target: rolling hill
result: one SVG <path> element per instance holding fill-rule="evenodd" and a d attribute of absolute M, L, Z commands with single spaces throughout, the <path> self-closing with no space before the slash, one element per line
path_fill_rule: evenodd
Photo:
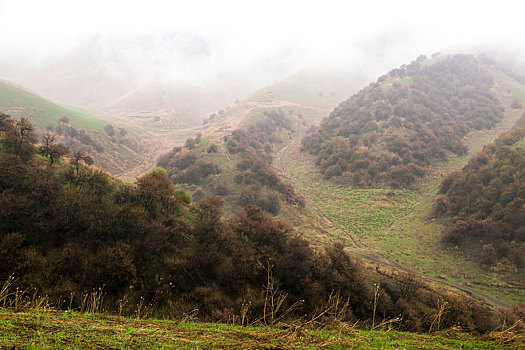
<path fill-rule="evenodd" d="M 193 203 L 190 197 L 171 183 L 165 170 L 157 169 L 143 175 L 134 183 L 124 183 L 96 169 L 65 163 L 50 164 L 37 154 L 30 138 L 21 138 L 16 122 L 3 118 L 0 142 L 0 243 L 0 306 L 16 311 L 52 305 L 56 309 L 94 313 L 102 311 L 141 318 L 179 318 L 189 313 L 203 321 L 233 322 L 243 325 L 256 324 L 272 327 L 282 326 L 282 322 L 307 322 L 318 329 L 326 325 L 359 323 L 370 330 L 381 324 L 396 323 L 397 329 L 423 332 L 458 326 L 471 333 L 486 333 L 502 325 L 497 309 L 469 297 L 424 281 L 413 275 L 391 270 L 378 270 L 355 261 L 341 243 L 315 248 L 285 222 L 268 217 L 257 206 L 247 206 L 236 215 L 227 217 L 223 208 L 224 200 L 214 195 Z M 510 318 L 518 315 L 508 312 Z"/>
<path fill-rule="evenodd" d="M 69 345 L 71 329 L 85 324 L 85 312 L 92 313 L 88 322 L 113 335 L 96 344 L 126 346 L 131 334 L 141 334 L 136 343 L 154 345 L 158 340 L 143 333 L 145 326 L 176 347 L 181 339 L 166 336 L 155 321 L 134 322 L 121 316 L 197 319 L 278 329 L 281 344 L 302 346 L 302 336 L 317 344 L 319 337 L 332 339 L 335 345 L 359 346 L 364 343 L 353 335 L 374 336 L 377 342 L 365 342 L 363 346 L 413 346 L 414 340 L 406 334 L 378 331 L 374 328 L 432 332 L 433 336 L 418 336 L 418 341 L 433 346 L 496 346 L 483 340 L 454 334 L 452 343 L 440 338 L 440 328 L 460 330 L 472 335 L 500 329 L 505 345 L 520 346 L 519 337 L 505 330 L 505 323 L 523 317 L 522 306 L 509 307 L 524 300 L 523 271 L 487 270 L 456 247 L 444 246 L 440 237 L 452 219 L 467 217 L 483 220 L 475 194 L 463 204 L 454 198 L 453 187 L 468 187 L 467 176 L 476 176 L 477 164 L 487 165 L 476 183 L 487 195 L 500 190 L 514 207 L 521 205 L 520 198 L 509 198 L 511 192 L 522 193 L 509 179 L 521 179 L 520 151 L 524 130 L 518 127 L 473 158 L 484 146 L 512 128 L 523 114 L 525 87 L 514 75 L 494 63 L 469 56 L 448 56 L 430 61 L 419 59 L 415 68 L 403 68 L 414 81 L 403 82 L 399 72 L 389 74 L 337 107 L 329 119 L 342 121 L 345 112 L 357 112 L 357 124 L 346 123 L 334 139 L 343 142 L 344 134 L 381 108 L 366 103 L 377 100 L 378 104 L 402 103 L 403 109 L 392 107 L 385 133 L 376 132 L 376 144 L 383 148 L 381 137 L 396 135 L 396 127 L 405 140 L 415 140 L 423 134 L 441 154 L 420 165 L 425 172 L 415 181 L 401 187 L 381 181 L 364 184 L 341 180 L 341 175 L 329 176 L 315 163 L 319 156 L 301 150 L 304 134 L 328 135 L 310 127 L 334 106 L 337 94 L 325 101 L 319 91 L 331 91 L 297 76 L 256 93 L 244 101 L 210 116 L 193 136 L 158 159 L 162 167 L 141 175 L 135 183 L 125 183 L 98 170 L 66 163 L 52 164 L 34 154 L 34 146 L 28 144 L 24 154 L 18 154 L 19 135 L 3 126 L 0 143 L 0 278 L 5 281 L 0 300 L 8 309 L 0 312 L 5 331 L 2 345 L 16 346 L 29 341 L 42 345 Z M 48 125 L 66 141 L 83 133 L 94 138 L 103 134 L 112 144 L 127 136 L 114 128 L 80 128 L 80 115 L 64 116 Z M 10 112 L 34 111 L 28 117 L 44 120 L 65 108 L 16 92 Z M 209 325 L 173 324 L 163 323 L 173 332 L 183 331 L 195 344 L 224 345 L 224 339 L 206 332 Z M 251 339 L 252 328 L 221 328 L 223 332 L 259 345 L 265 342 Z M 53 323 L 53 340 L 35 330 L 42 327 L 40 320 Z M 420 148 L 407 146 L 403 155 L 413 163 Z M 432 209 L 441 206 L 449 220 L 432 219 Z M 438 79 L 462 97 L 431 86 Z M 485 180 L 503 177 L 510 188 L 497 190 L 498 183 Z M 69 311 L 35 311 L 34 303 Z M 501 219 L 503 209 L 494 204 L 494 215 L 487 212 L 490 219 Z M 375 89 L 400 90 L 390 95 L 367 94 Z M 419 89 L 429 92 L 438 106 L 431 105 Z M 466 164 L 465 175 L 448 175 Z M 492 244 L 497 257 L 502 247 L 484 240 L 484 246 Z M 101 311 L 120 315 L 117 319 L 96 314 Z M 519 207 L 510 218 L 520 225 Z M 47 294 L 23 292 L 35 287 Z M 10 340 L 13 331 L 24 339 Z M 193 201 L 180 187 L 192 191 Z M 314 90 L 319 98 L 308 103 Z M 439 194 L 437 205 L 433 205 L 436 190 Z M 197 329 L 197 340 L 189 329 Z M 16 313 L 23 310 L 33 315 Z"/>
<path fill-rule="evenodd" d="M 302 149 L 316 156 L 316 163 L 326 178 L 345 176 L 350 184 L 365 187 L 380 187 L 384 185 L 395 188 L 408 187 L 428 174 L 432 165 L 449 157 L 465 154 L 467 147 L 461 140 L 469 131 L 491 129 L 503 118 L 503 109 L 499 101 L 490 90 L 494 80 L 490 73 L 482 68 L 479 61 L 469 55 L 456 55 L 449 57 L 439 57 L 429 62 L 422 56 L 411 64 L 394 70 L 378 79 L 377 83 L 371 85 L 341 104 L 321 124 L 319 128 L 305 137 L 302 142 Z"/>
<path fill-rule="evenodd" d="M 389 129 L 401 128 L 404 140 L 415 140 L 422 125 L 425 137 L 443 136 L 446 142 L 437 141 L 429 150 L 434 151 L 444 146 L 442 155 L 429 153 L 430 158 L 419 178 L 398 188 L 383 185 L 352 186 L 348 175 L 329 178 L 316 164 L 319 157 L 300 150 L 304 145 L 303 136 L 318 133 L 315 129 L 308 129 L 328 108 L 320 108 L 316 101 L 306 105 L 286 100 L 279 88 L 288 84 L 281 83 L 255 93 L 252 98 L 210 116 L 201 129 L 203 136 L 189 141 L 190 147 L 176 148 L 161 158 L 160 164 L 168 169 L 172 180 L 192 192 L 196 200 L 209 195 L 219 195 L 225 197 L 227 213 L 237 213 L 244 204 L 255 204 L 289 222 L 315 245 L 321 248 L 341 240 L 354 255 L 372 264 L 416 273 L 425 278 L 455 287 L 502 305 L 508 305 L 525 300 L 525 296 L 517 275 L 497 275 L 486 271 L 462 253 L 442 246 L 443 223 L 430 219 L 434 195 L 441 180 L 449 173 L 460 168 L 484 146 L 512 127 L 522 114 L 521 109 L 511 107 L 525 102 L 525 88 L 517 75 L 484 57 L 442 55 L 428 60 L 419 59 L 418 67 L 428 73 L 431 67 L 438 64 L 432 78 L 422 77 L 419 84 L 434 84 L 433 79 L 443 79 L 442 73 L 464 75 L 454 80 L 457 85 L 463 80 L 466 85 L 456 91 L 462 91 L 463 100 L 448 92 L 432 101 L 448 111 L 443 120 L 438 112 L 427 108 L 426 121 L 420 124 L 406 99 L 402 104 L 414 120 L 389 126 L 387 132 L 389 137 L 396 133 Z M 371 89 L 403 89 L 396 72 L 388 74 L 355 96 L 366 96 Z M 437 126 L 447 122 L 454 123 L 452 127 L 430 133 Z M 358 97 L 353 97 L 333 111 L 344 111 L 345 103 L 354 103 Z M 181 170 L 177 165 L 186 162 L 197 166 Z M 416 107 L 428 104 L 420 93 Z M 197 175 L 201 164 L 204 176 Z M 414 160 L 414 153 L 406 152 L 410 159 Z M 453 99 L 453 103 L 446 102 L 447 95 Z M 266 137 L 260 138 L 262 130 L 266 130 Z M 470 71 L 462 69 L 465 64 L 470 66 Z M 364 98 L 361 109 L 366 112 Z M 320 91 L 316 86 L 309 91 Z M 375 98 L 386 98 L 378 93 Z M 303 80 L 293 76 L 292 81 Z"/>
<path fill-rule="evenodd" d="M 82 110 L 56 104 L 9 82 L 0 81 L 0 111 L 17 119 L 24 117 L 33 123 L 40 135 L 49 132 L 57 135 L 59 141 L 76 150 L 82 150 L 92 155 L 96 165 L 116 175 L 121 175 L 131 168 L 135 167 L 144 161 L 144 157 L 149 146 L 148 140 L 139 140 L 137 132 L 133 129 L 117 127 Z"/>
<path fill-rule="evenodd" d="M 0 107 L 3 113 L 9 114 L 14 118 L 26 117 L 33 123 L 36 128 L 44 129 L 49 125 L 56 125 L 61 118 L 68 118 L 71 126 L 82 129 L 103 131 L 105 127 L 108 123 L 95 117 L 87 112 L 59 105 L 40 97 L 17 85 L 4 81 L 0 81 Z"/>

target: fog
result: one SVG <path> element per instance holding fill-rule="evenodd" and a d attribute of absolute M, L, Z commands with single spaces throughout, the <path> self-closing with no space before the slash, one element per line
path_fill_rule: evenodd
<path fill-rule="evenodd" d="M 525 68 L 525 49 L 522 44 L 525 30 L 521 20 L 525 13 L 522 5 L 515 1 L 484 3 L 472 1 L 441 1 L 430 4 L 420 1 L 372 1 L 355 3 L 350 1 L 235 1 L 81 1 L 52 0 L 48 1 L 0 0 L 0 48 L 0 78 L 17 83 L 57 101 L 88 108 L 105 107 L 132 94 L 180 91 L 193 91 L 203 99 L 203 109 L 219 108 L 260 88 L 301 70 L 323 68 L 349 75 L 354 71 L 373 79 L 394 67 L 413 60 L 420 54 L 430 55 L 435 52 L 489 52 L 519 69 Z"/>

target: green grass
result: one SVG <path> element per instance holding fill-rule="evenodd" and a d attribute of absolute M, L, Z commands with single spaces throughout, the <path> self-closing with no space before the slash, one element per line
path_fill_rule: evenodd
<path fill-rule="evenodd" d="M 411 191 L 402 190 L 380 189 L 356 189 L 339 186 L 329 182 L 313 183 L 306 187 L 306 192 L 310 198 L 317 198 L 316 202 L 323 212 L 327 213 L 330 220 L 337 222 L 343 225 L 346 230 L 359 237 L 364 239 L 371 234 L 378 234 L 384 229 L 389 227 L 398 219 L 409 213 L 411 207 L 415 202 L 417 195 Z"/>
<path fill-rule="evenodd" d="M 310 71 L 306 70 L 293 75 L 277 83 L 264 88 L 256 92 L 249 97 L 247 101 L 264 101 L 270 96 L 278 100 L 282 100 L 299 105 L 304 109 L 304 117 L 312 121 L 318 121 L 327 116 L 331 109 L 332 109 L 358 90 L 366 85 L 367 78 L 353 73 L 352 74 L 329 71 Z"/>
<path fill-rule="evenodd" d="M 376 330 L 372 331 L 349 328 L 339 328 L 327 327 L 318 330 L 304 329 L 282 329 L 266 327 L 245 327 L 234 325 L 174 321 L 153 319 L 143 320 L 99 314 L 82 314 L 75 312 L 43 311 L 31 310 L 17 313 L 4 309 L 0 313 L 0 348 L 29 349 L 221 349 L 345 349 L 353 348 L 368 349 L 522 349 L 524 345 L 517 341 L 506 342 L 504 337 L 494 335 L 477 337 L 451 331 L 432 334 L 420 334 L 392 331 Z"/>
<path fill-rule="evenodd" d="M 406 87 L 412 84 L 412 79 L 410 78 L 406 78 L 392 77 L 388 79 L 381 83 L 381 87 L 387 89 L 387 90 L 392 88 L 394 83 L 399 83 L 402 87 Z"/>
<path fill-rule="evenodd" d="M 43 129 L 48 125 L 55 126 L 60 118 L 65 117 L 69 118 L 69 122 L 72 126 L 85 129 L 102 131 L 108 123 L 102 120 L 96 118 L 87 112 L 69 107 L 61 106 L 22 89 L 1 81 L 0 82 L 0 111 L 9 114 L 15 118 L 26 117 L 38 128 Z"/>

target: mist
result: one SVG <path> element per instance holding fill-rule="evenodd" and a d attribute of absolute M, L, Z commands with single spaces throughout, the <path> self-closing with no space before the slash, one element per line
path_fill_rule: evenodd
<path fill-rule="evenodd" d="M 120 109 L 114 106 L 128 97 L 147 94 L 167 96 L 188 115 L 199 116 L 244 98 L 257 89 L 305 69 L 321 69 L 351 77 L 355 72 L 372 80 L 391 69 L 412 60 L 421 54 L 429 55 L 435 52 L 487 52 L 525 72 L 525 50 L 521 44 L 525 29 L 521 25 L 522 7 L 512 1 L 501 1 L 496 4 L 444 1 L 430 5 L 414 1 L 377 1 L 359 4 L 343 1 L 325 1 L 316 3 L 267 1 L 255 4 L 244 1 L 200 1 L 188 2 L 152 1 L 144 2 L 114 1 L 107 3 L 99 0 L 80 3 L 60 0 L 42 2 L 0 0 L 1 44 L 0 78 L 19 84 L 53 100 L 93 110 Z M 161 104 L 156 96 L 130 108 L 147 109 L 147 103 Z"/>

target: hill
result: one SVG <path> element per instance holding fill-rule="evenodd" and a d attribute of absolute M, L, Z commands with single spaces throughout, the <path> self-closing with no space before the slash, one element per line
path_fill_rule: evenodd
<path fill-rule="evenodd" d="M 505 274 L 504 272 L 522 270 L 524 262 L 525 221 L 525 171 L 525 122 L 520 124 L 499 138 L 495 142 L 484 147 L 482 151 L 472 158 L 461 171 L 452 173 L 443 180 L 439 188 L 434 205 L 435 216 L 444 217 L 453 223 L 446 233 L 445 238 L 448 242 L 466 249 L 478 262 L 495 272 Z"/>
<path fill-rule="evenodd" d="M 16 118 L 26 118 L 36 127 L 39 137 L 47 132 L 55 134 L 60 142 L 72 148 L 82 150 L 90 154 L 94 159 L 96 165 L 116 175 L 121 175 L 130 168 L 137 166 L 142 160 L 145 151 L 149 146 L 148 142 L 139 141 L 138 135 L 133 129 L 119 128 L 84 111 L 56 104 L 8 82 L 0 81 L 0 112 L 8 114 Z"/>
<path fill-rule="evenodd" d="M 467 148 L 462 139 L 468 132 L 493 128 L 503 117 L 503 107 L 490 89 L 494 82 L 494 77 L 482 67 L 476 57 L 465 55 L 455 55 L 427 61 L 423 56 L 410 64 L 393 70 L 337 107 L 321 125 L 302 140 L 302 149 L 316 156 L 316 164 L 326 178 L 344 175 L 349 183 L 357 186 L 372 187 L 386 186 L 400 188 L 412 185 L 427 175 L 436 162 L 445 160 L 450 156 L 466 154 Z"/>
<path fill-rule="evenodd" d="M 82 163 L 51 163 L 36 154 L 30 135 L 30 128 L 21 129 L 22 123 L 3 118 L 0 158 L 0 279 L 3 283 L 0 304 L 17 307 L 38 297 L 58 308 L 76 308 L 102 308 L 108 312 L 131 315 L 137 311 L 159 317 L 171 317 L 191 312 L 202 320 L 245 323 L 248 318 L 271 326 L 285 319 L 324 317 L 321 308 L 337 308 L 339 319 L 367 324 L 395 319 L 400 330 L 424 331 L 434 329 L 435 317 L 444 306 L 447 310 L 447 318 L 440 318 L 440 329 L 460 325 L 462 329 L 475 333 L 485 333 L 500 326 L 498 314 L 504 312 L 515 319 L 520 314 L 498 310 L 467 296 L 434 285 L 408 273 L 384 269 L 380 271 L 363 265 L 346 252 L 342 243 L 316 248 L 286 223 L 266 216 L 259 208 L 249 205 L 232 218 L 224 216 L 224 199 L 212 196 L 193 203 L 186 193 L 172 185 L 165 170 L 157 169 L 144 175 L 131 184 L 126 184 L 99 171 L 88 168 Z"/>
<path fill-rule="evenodd" d="M 525 301 L 521 270 L 496 273 L 478 264 L 479 250 L 470 252 L 442 242 L 443 232 L 449 228 L 446 221 L 433 219 L 432 209 L 435 194 L 442 179 L 452 172 L 459 170 L 486 145 L 492 142 L 515 125 L 523 113 L 523 108 L 517 108 L 525 103 L 525 86 L 520 81 L 522 77 L 483 57 L 479 65 L 495 79 L 490 91 L 504 108 L 503 120 L 489 130 L 475 130 L 469 133 L 461 140 L 468 148 L 468 152 L 461 156 L 452 156 L 431 166 L 429 174 L 407 188 L 349 186 L 348 178 L 338 176 L 328 179 L 316 164 L 317 156 L 301 151 L 301 139 L 297 137 L 276 153 L 274 164 L 293 185 L 297 193 L 305 197 L 305 210 L 284 208 L 283 215 L 313 241 L 322 246 L 333 244 L 337 240 L 345 241 L 348 251 L 371 262 L 400 269 L 410 270 L 433 279 L 480 292 L 510 305 Z M 439 56 L 428 61 L 432 63 L 450 56 Z"/>
<path fill-rule="evenodd" d="M 69 124 L 77 128 L 102 131 L 108 123 L 102 120 L 96 118 L 92 115 L 86 112 L 59 105 L 38 96 L 26 90 L 21 87 L 5 81 L 0 81 L 0 107 L 4 113 L 9 114 L 14 118 L 27 117 L 38 129 L 44 129 L 49 125 L 54 125 L 58 124 L 61 118 L 68 118 Z"/>
<path fill-rule="evenodd" d="M 283 203 L 294 205 L 301 205 L 302 201 L 295 193 L 292 186 L 281 179 L 271 164 L 272 157 L 278 148 L 300 130 L 305 128 L 305 121 L 293 110 L 271 109 L 267 108 L 262 111 L 256 111 L 249 119 L 245 119 L 246 125 L 216 139 L 209 136 L 203 138 L 199 136 L 194 139 L 188 139 L 184 148 L 176 148 L 159 159 L 159 165 L 166 169 L 173 183 L 185 186 L 192 190 L 194 199 L 199 199 L 209 195 L 219 195 L 225 198 L 231 212 L 246 205 L 257 205 L 273 215 L 278 214 Z"/>
<path fill-rule="evenodd" d="M 220 48 L 222 44 L 214 39 L 184 32 L 171 32 L 164 35 L 141 34 L 132 36 L 123 34 L 100 35 L 80 40 L 72 47 L 63 47 L 60 53 L 51 54 L 44 60 L 33 60 L 26 57 L 6 55 L 0 59 L 0 76 L 19 83 L 47 99 L 82 108 L 115 123 L 121 124 L 130 117 L 141 116 L 151 119 L 158 117 L 173 129 L 198 126 L 211 111 L 223 109 L 238 99 L 243 99 L 256 89 L 284 76 L 290 68 L 280 59 L 262 59 L 246 64 L 225 65 Z"/>
<path fill-rule="evenodd" d="M 519 76 L 485 58 L 478 62 L 480 70 L 494 78 L 489 94 L 504 112 L 502 119 L 489 130 L 473 130 L 460 139 L 467 149 L 462 156 L 449 156 L 429 167 L 429 173 L 408 188 L 396 189 L 390 187 L 364 188 L 349 186 L 345 178 L 337 177 L 329 179 L 315 165 L 315 157 L 300 151 L 301 137 L 310 121 L 317 120 L 312 109 L 299 108 L 300 104 L 282 100 L 269 92 L 279 89 L 269 88 L 256 94 L 259 104 L 250 105 L 244 102 L 211 116 L 209 123 L 205 124 L 203 130 L 212 130 L 211 137 L 201 137 L 197 143 L 191 138 L 192 151 L 179 147 L 161 159 L 168 170 L 170 160 L 194 152 L 190 159 L 214 163 L 214 174 L 205 177 L 189 176 L 197 182 L 186 184 L 174 175 L 172 180 L 190 190 L 197 199 L 210 194 L 220 195 L 226 198 L 225 210 L 230 214 L 238 212 L 243 204 L 242 199 L 266 208 L 267 212 L 289 222 L 313 244 L 319 247 L 331 246 L 338 241 L 343 241 L 348 252 L 372 264 L 402 271 L 412 271 L 422 277 L 464 290 L 500 305 L 510 305 L 523 301 L 525 297 L 519 275 L 503 275 L 484 271 L 459 251 L 444 247 L 440 241 L 442 226 L 438 221 L 430 220 L 432 204 L 436 188 L 443 177 L 462 166 L 486 144 L 511 128 L 521 115 L 522 109 L 512 107 L 516 102 L 525 103 L 525 86 L 516 80 Z M 281 120 L 294 120 L 292 128 L 276 134 L 286 137 L 266 138 L 257 147 L 252 146 L 258 142 L 257 121 L 274 122 L 267 116 L 274 113 Z M 266 159 L 255 171 L 242 165 L 254 163 L 243 159 L 249 152 L 231 153 L 226 146 L 231 136 L 238 133 L 249 136 L 242 139 L 248 143 L 236 148 L 253 152 Z M 274 181 L 292 190 L 298 201 L 290 202 L 278 190 L 258 181 L 257 176 L 245 177 L 247 173 L 270 174 Z M 424 65 L 431 65 L 451 56 L 435 57 Z M 217 147 L 212 147 L 209 154 L 207 148 L 215 143 Z M 236 124 L 238 131 L 230 132 Z M 250 107 L 259 112 L 250 113 Z M 271 105 L 279 107 L 272 111 Z M 263 117 L 256 120 L 256 114 Z"/>
<path fill-rule="evenodd" d="M 363 86 L 365 86 L 368 80 L 364 75 L 355 72 L 333 71 L 326 69 L 312 69 L 304 70 L 278 82 L 261 89 L 252 94 L 248 99 L 252 101 L 263 98 L 266 96 L 272 96 L 277 99 L 303 105 L 312 108 L 327 109 L 331 110 L 340 103 L 342 99 L 349 95 L 354 93 Z M 306 117 L 311 121 L 317 123 L 327 115 L 323 114 L 311 114 Z"/>

